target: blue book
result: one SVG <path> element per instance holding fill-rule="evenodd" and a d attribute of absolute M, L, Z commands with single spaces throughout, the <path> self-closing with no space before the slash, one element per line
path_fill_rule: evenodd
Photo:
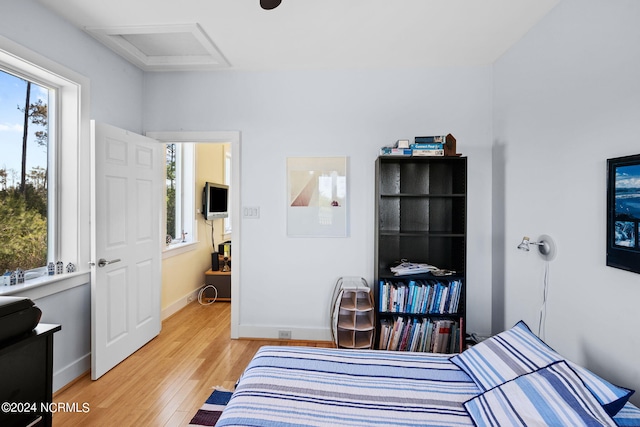
<path fill-rule="evenodd" d="M 435 304 L 433 304 L 433 312 L 437 314 L 440 313 L 440 303 L 442 300 L 442 294 L 444 289 L 444 285 L 442 283 L 438 282 L 438 295 L 437 295 Z"/>
<path fill-rule="evenodd" d="M 442 135 L 444 136 L 416 136 L 414 140 L 415 143 L 440 143 L 444 144 L 446 141 L 446 135 Z"/>
<path fill-rule="evenodd" d="M 424 286 L 424 296 L 423 303 L 421 308 L 420 313 L 427 313 L 428 303 L 429 305 L 432 289 L 432 288 L 431 284 L 427 283 Z"/>
<path fill-rule="evenodd" d="M 417 149 L 436 150 L 440 150 L 444 149 L 444 143 L 415 143 L 410 145 L 410 148 L 414 150 Z"/>

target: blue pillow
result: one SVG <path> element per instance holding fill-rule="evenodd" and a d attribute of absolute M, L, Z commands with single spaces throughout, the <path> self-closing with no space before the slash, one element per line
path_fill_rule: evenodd
<path fill-rule="evenodd" d="M 535 425 L 558 426 L 618 426 L 615 422 L 594 397 L 578 376 L 569 366 L 566 361 L 559 361 L 539 370 L 518 377 L 489 390 L 467 401 L 464 405 L 476 426 L 530 426 Z"/>
<path fill-rule="evenodd" d="M 550 364 L 565 359 L 547 345 L 534 334 L 522 320 L 512 328 L 488 339 L 449 359 L 467 373 L 482 390 L 488 390 L 527 373 L 533 372 Z M 609 415 L 614 416 L 626 403 L 634 391 L 614 385 L 603 379 L 586 369 L 569 361 L 568 362 Z"/>

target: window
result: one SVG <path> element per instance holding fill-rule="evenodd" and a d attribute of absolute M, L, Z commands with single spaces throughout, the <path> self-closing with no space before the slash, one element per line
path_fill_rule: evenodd
<path fill-rule="evenodd" d="M 53 241 L 48 232 L 55 229 L 48 224 L 49 209 L 53 210 L 54 200 L 49 203 L 48 188 L 55 187 L 55 177 L 50 176 L 48 167 L 49 139 L 48 125 L 49 117 L 49 99 L 54 97 L 53 91 L 34 82 L 0 70 L 0 145 L 3 154 L 0 166 L 0 224 L 0 243 L 0 271 L 29 270 L 45 266 L 49 259 L 48 242 Z"/>
<path fill-rule="evenodd" d="M 90 138 L 89 105 L 89 83 L 88 79 L 44 57 L 0 36 L 0 128 L 5 129 L 0 136 L 0 167 L 2 171 L 3 211 L 0 224 L 18 224 L 2 231 L 0 253 L 4 257 L 0 268 L 5 269 L 42 267 L 26 275 L 27 279 L 46 274 L 45 264 L 50 261 L 74 264 L 81 273 L 88 271 L 91 249 L 90 242 L 90 151 L 87 142 Z M 27 232 L 16 221 L 21 214 L 29 229 L 34 256 L 29 259 L 22 258 L 23 238 Z M 6 139 L 19 125 L 27 132 L 26 151 L 22 147 L 24 139 L 18 135 L 18 142 L 9 143 Z M 23 97 L 17 103 L 6 97 L 13 84 L 24 87 Z M 22 120 L 17 122 L 6 114 L 7 111 L 22 113 Z M 20 161 L 12 160 L 9 152 L 17 150 Z M 16 202 L 11 193 L 24 194 L 22 201 Z M 82 278 L 66 283 L 62 286 L 73 286 L 82 282 Z M 27 102 L 27 86 L 30 90 Z M 50 280 L 61 281 L 62 277 Z M 22 158 L 26 159 L 24 168 Z"/>
<path fill-rule="evenodd" d="M 194 143 L 166 143 L 166 226 L 167 246 L 183 243 L 189 243 L 195 241 L 194 230 L 194 206 L 195 202 L 194 193 L 195 184 L 194 177 Z"/>
<path fill-rule="evenodd" d="M 232 217 L 231 213 L 232 209 L 231 196 L 231 191 L 233 191 L 231 184 L 231 149 L 230 144 L 225 144 L 224 152 L 225 162 L 224 170 L 225 178 L 224 183 L 228 185 L 230 190 L 229 194 L 228 209 L 229 216 L 224 219 L 224 234 L 231 234 L 232 230 L 232 223 L 231 219 Z"/>

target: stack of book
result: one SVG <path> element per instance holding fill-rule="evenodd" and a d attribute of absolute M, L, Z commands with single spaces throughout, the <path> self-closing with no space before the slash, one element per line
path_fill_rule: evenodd
<path fill-rule="evenodd" d="M 456 353 L 460 351 L 460 326 L 458 322 L 450 319 L 432 319 L 406 318 L 401 316 L 394 319 L 381 319 L 381 334 L 378 349 L 383 350 L 443 353 Z"/>
<path fill-rule="evenodd" d="M 413 144 L 409 144 L 412 151 L 412 156 L 445 156 L 445 146 L 447 135 L 443 136 L 416 136 Z"/>
<path fill-rule="evenodd" d="M 456 152 L 456 139 L 450 134 L 445 135 L 431 136 L 416 136 L 413 143 L 406 139 L 397 140 L 393 145 L 380 148 L 380 155 L 385 156 L 459 156 Z"/>

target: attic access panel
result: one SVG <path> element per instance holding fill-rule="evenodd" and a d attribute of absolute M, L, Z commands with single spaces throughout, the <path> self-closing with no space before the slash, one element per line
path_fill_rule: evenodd
<path fill-rule="evenodd" d="M 87 32 L 102 43 L 138 67 L 145 71 L 195 70 L 229 68 L 230 64 L 212 41 L 198 24 L 187 24 L 185 25 L 137 26 L 125 27 L 85 27 Z"/>

